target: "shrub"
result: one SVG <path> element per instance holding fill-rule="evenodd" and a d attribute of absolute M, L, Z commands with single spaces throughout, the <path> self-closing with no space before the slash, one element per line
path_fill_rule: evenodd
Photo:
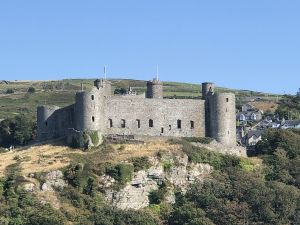
<path fill-rule="evenodd" d="M 11 94 L 14 93 L 14 90 L 10 88 L 8 89 L 7 89 L 5 93 L 7 94 Z"/>
<path fill-rule="evenodd" d="M 145 170 L 149 168 L 150 168 L 151 164 L 148 158 L 149 157 L 134 157 L 136 158 L 132 158 L 131 161 L 133 164 L 135 173 L 136 172 L 141 170 Z"/>
<path fill-rule="evenodd" d="M 116 180 L 121 184 L 125 184 L 125 183 L 130 181 L 131 180 L 133 175 L 134 169 L 133 165 L 129 164 L 118 164 L 114 166 L 108 166 L 106 169 L 106 174 L 110 175 L 112 177 Z"/>
<path fill-rule="evenodd" d="M 94 145 L 98 145 L 99 141 L 99 139 L 98 132 L 96 131 L 91 131 L 87 134 L 90 136 L 91 140 Z"/>
<path fill-rule="evenodd" d="M 163 168 L 165 172 L 169 172 L 173 166 L 173 163 L 170 161 L 164 161 L 163 164 Z"/>
<path fill-rule="evenodd" d="M 150 192 L 148 197 L 149 199 L 150 204 L 160 204 L 164 199 L 166 194 L 166 190 L 164 188 L 162 189 L 154 190 Z"/>
<path fill-rule="evenodd" d="M 29 87 L 27 92 L 30 93 L 35 93 L 35 88 L 33 87 Z"/>

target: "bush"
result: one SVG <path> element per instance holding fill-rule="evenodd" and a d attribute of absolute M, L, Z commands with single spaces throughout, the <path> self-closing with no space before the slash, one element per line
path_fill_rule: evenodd
<path fill-rule="evenodd" d="M 98 145 L 99 141 L 99 139 L 98 132 L 96 131 L 91 131 L 87 134 L 90 136 L 91 140 L 94 145 Z"/>
<path fill-rule="evenodd" d="M 30 93 L 35 93 L 35 88 L 33 87 L 29 87 L 27 92 Z"/>
<path fill-rule="evenodd" d="M 173 167 L 173 163 L 170 161 L 163 161 L 163 168 L 165 172 L 169 172 L 172 168 Z"/>
<path fill-rule="evenodd" d="M 134 169 L 133 165 L 129 164 L 118 164 L 114 166 L 108 166 L 106 169 L 106 174 L 110 175 L 112 177 L 116 180 L 121 184 L 125 184 L 130 181 L 131 181 L 133 175 Z"/>
<path fill-rule="evenodd" d="M 133 164 L 135 173 L 136 172 L 141 170 L 145 170 L 150 168 L 151 164 L 148 158 L 149 157 L 134 157 L 136 158 L 132 158 L 131 161 Z"/>
<path fill-rule="evenodd" d="M 151 191 L 148 197 L 149 199 L 150 204 L 159 204 L 164 200 L 166 193 L 166 189 L 164 188 L 160 189 Z"/>
<path fill-rule="evenodd" d="M 14 90 L 10 88 L 8 89 L 7 89 L 5 93 L 7 94 L 11 94 L 14 93 Z"/>

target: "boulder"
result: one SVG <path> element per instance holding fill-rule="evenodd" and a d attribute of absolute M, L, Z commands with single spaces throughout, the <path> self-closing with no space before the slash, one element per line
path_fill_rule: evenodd
<path fill-rule="evenodd" d="M 62 189 L 67 186 L 67 184 L 63 179 L 63 174 L 60 170 L 56 170 L 56 171 L 49 172 L 45 177 L 46 181 L 42 186 L 42 191 L 54 191 L 54 188 L 61 189 Z"/>
<path fill-rule="evenodd" d="M 27 192 L 33 192 L 37 190 L 36 185 L 33 183 L 27 183 L 23 184 L 23 189 Z"/>

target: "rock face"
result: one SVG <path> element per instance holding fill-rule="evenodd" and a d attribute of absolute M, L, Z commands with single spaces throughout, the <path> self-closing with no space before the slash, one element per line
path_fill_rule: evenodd
<path fill-rule="evenodd" d="M 124 188 L 119 191 L 115 191 L 110 188 L 105 189 L 106 200 L 118 208 L 123 209 L 138 209 L 146 207 L 149 205 L 149 199 L 148 197 L 151 191 L 159 189 L 159 186 L 164 182 L 171 184 L 164 200 L 170 203 L 175 203 L 175 197 L 173 189 L 180 189 L 184 193 L 186 192 L 190 184 L 196 181 L 200 181 L 211 173 L 213 168 L 207 164 L 189 164 L 187 156 L 184 154 L 173 158 L 169 155 L 160 160 L 154 157 L 149 159 L 153 165 L 149 169 L 136 172 L 131 182 L 127 184 Z M 171 168 L 163 168 L 167 161 Z M 107 183 L 111 184 L 106 175 L 102 178 L 109 181 Z M 101 185 L 104 189 L 105 185 Z M 106 185 L 106 187 L 110 187 L 110 185 Z"/>
<path fill-rule="evenodd" d="M 37 190 L 36 185 L 33 183 L 26 183 L 23 185 L 23 189 L 27 192 L 33 192 Z"/>
<path fill-rule="evenodd" d="M 209 144 L 195 143 L 191 143 L 194 145 L 199 147 L 203 147 L 211 151 L 215 151 L 223 154 L 234 155 L 240 157 L 247 157 L 247 155 L 246 148 L 239 146 L 227 146 L 223 145 L 220 143 L 214 140 Z"/>
<path fill-rule="evenodd" d="M 54 190 L 54 188 L 61 189 L 67 186 L 67 184 L 63 179 L 63 174 L 60 170 L 56 170 L 56 171 L 49 172 L 46 176 L 46 182 L 42 185 L 41 190 L 44 191 L 48 191 L 53 192 Z"/>

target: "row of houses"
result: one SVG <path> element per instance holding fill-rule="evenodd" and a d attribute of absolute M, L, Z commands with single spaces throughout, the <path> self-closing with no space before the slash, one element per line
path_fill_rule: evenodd
<path fill-rule="evenodd" d="M 256 127 L 256 129 L 247 131 L 245 133 L 244 128 L 245 127 L 240 127 L 240 129 L 236 129 L 241 133 L 239 134 L 242 144 L 248 147 L 254 146 L 261 140 L 263 135 L 268 128 L 279 129 L 300 129 L 300 120 L 282 120 L 281 122 L 275 121 L 262 120 L 261 125 Z M 245 135 L 242 134 L 244 133 Z"/>

